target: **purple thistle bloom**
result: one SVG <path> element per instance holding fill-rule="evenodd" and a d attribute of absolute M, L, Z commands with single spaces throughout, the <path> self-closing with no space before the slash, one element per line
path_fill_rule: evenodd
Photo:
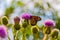
<path fill-rule="evenodd" d="M 5 38 L 7 35 L 7 29 L 4 25 L 0 25 L 0 36 L 1 38 Z"/>
<path fill-rule="evenodd" d="M 16 23 L 19 23 L 20 21 L 20 19 L 17 15 L 14 19 L 15 24 Z"/>
<path fill-rule="evenodd" d="M 21 15 L 22 19 L 30 19 L 30 15 L 31 16 L 29 13 L 24 13 Z"/>
<path fill-rule="evenodd" d="M 54 27 L 55 26 L 55 22 L 51 20 L 46 20 L 44 23 L 45 28 L 46 26 L 50 27 Z"/>

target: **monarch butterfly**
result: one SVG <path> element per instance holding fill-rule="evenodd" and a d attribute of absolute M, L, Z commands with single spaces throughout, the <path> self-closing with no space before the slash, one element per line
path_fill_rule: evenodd
<path fill-rule="evenodd" d="M 40 21 L 42 19 L 38 16 L 31 16 L 31 19 L 33 19 L 37 21 Z"/>
<path fill-rule="evenodd" d="M 39 21 L 42 19 L 40 17 L 36 16 L 31 16 L 31 18 L 30 22 L 32 26 L 36 25 L 38 20 Z"/>

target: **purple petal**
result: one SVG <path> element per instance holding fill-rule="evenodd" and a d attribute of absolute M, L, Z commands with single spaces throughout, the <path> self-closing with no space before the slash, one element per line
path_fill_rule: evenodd
<path fill-rule="evenodd" d="M 7 30 L 5 26 L 1 25 L 0 26 L 0 37 L 5 38 L 7 34 Z"/>
<path fill-rule="evenodd" d="M 55 22 L 51 20 L 47 20 L 44 22 L 44 26 L 54 27 L 55 26 Z"/>
<path fill-rule="evenodd" d="M 24 13 L 21 15 L 22 19 L 30 19 L 30 15 L 31 16 L 29 13 Z"/>

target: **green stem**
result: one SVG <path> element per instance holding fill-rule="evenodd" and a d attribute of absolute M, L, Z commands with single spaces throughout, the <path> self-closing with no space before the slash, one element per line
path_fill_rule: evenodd
<path fill-rule="evenodd" d="M 34 37 L 33 40 L 38 40 L 38 34 L 33 34 Z"/>
<path fill-rule="evenodd" d="M 59 40 L 59 38 L 55 39 L 56 38 L 50 38 L 50 40 Z"/>
<path fill-rule="evenodd" d="M 22 40 L 26 40 L 25 29 L 24 29 L 23 33 Z"/>
<path fill-rule="evenodd" d="M 10 40 L 9 33 L 8 35 L 8 40 Z M 7 32 L 8 34 L 8 31 Z"/>
<path fill-rule="evenodd" d="M 22 40 L 26 40 L 26 38 L 24 34 L 23 35 Z"/>
<path fill-rule="evenodd" d="M 10 37 L 8 35 L 8 40 L 10 40 Z"/>
<path fill-rule="evenodd" d="M 14 36 L 14 40 L 19 40 L 18 36 L 18 32 L 17 30 Z"/>
<path fill-rule="evenodd" d="M 13 32 L 14 38 L 14 40 L 15 40 L 16 36 L 16 31 Z"/>
<path fill-rule="evenodd" d="M 49 35 L 45 34 L 43 40 L 48 40 L 48 36 Z"/>

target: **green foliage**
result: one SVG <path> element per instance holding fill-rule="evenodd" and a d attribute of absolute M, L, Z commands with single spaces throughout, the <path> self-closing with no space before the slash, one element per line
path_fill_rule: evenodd
<path fill-rule="evenodd" d="M 60 18 L 57 19 L 56 28 L 58 28 L 60 31 Z"/>
<path fill-rule="evenodd" d="M 23 7 L 24 5 L 24 3 L 20 1 L 19 1 L 15 4 L 17 4 L 17 6 Z"/>
<path fill-rule="evenodd" d="M 11 6 L 7 8 L 6 8 L 5 12 L 5 16 L 9 17 L 9 15 L 13 13 L 14 9 L 15 8 Z"/>
<path fill-rule="evenodd" d="M 36 7 L 40 7 L 39 3 L 35 3 L 34 7 L 35 6 Z"/>
<path fill-rule="evenodd" d="M 29 26 L 26 28 L 26 36 L 28 39 L 31 34 L 31 25 L 27 25 Z"/>
<path fill-rule="evenodd" d="M 47 2 L 48 7 L 51 8 L 51 4 Z"/>
<path fill-rule="evenodd" d="M 44 9 L 43 5 L 38 4 L 40 3 L 35 3 L 34 6 L 35 8 Z"/>
<path fill-rule="evenodd" d="M 12 25 L 13 24 L 8 24 L 7 26 L 9 29 Z"/>

